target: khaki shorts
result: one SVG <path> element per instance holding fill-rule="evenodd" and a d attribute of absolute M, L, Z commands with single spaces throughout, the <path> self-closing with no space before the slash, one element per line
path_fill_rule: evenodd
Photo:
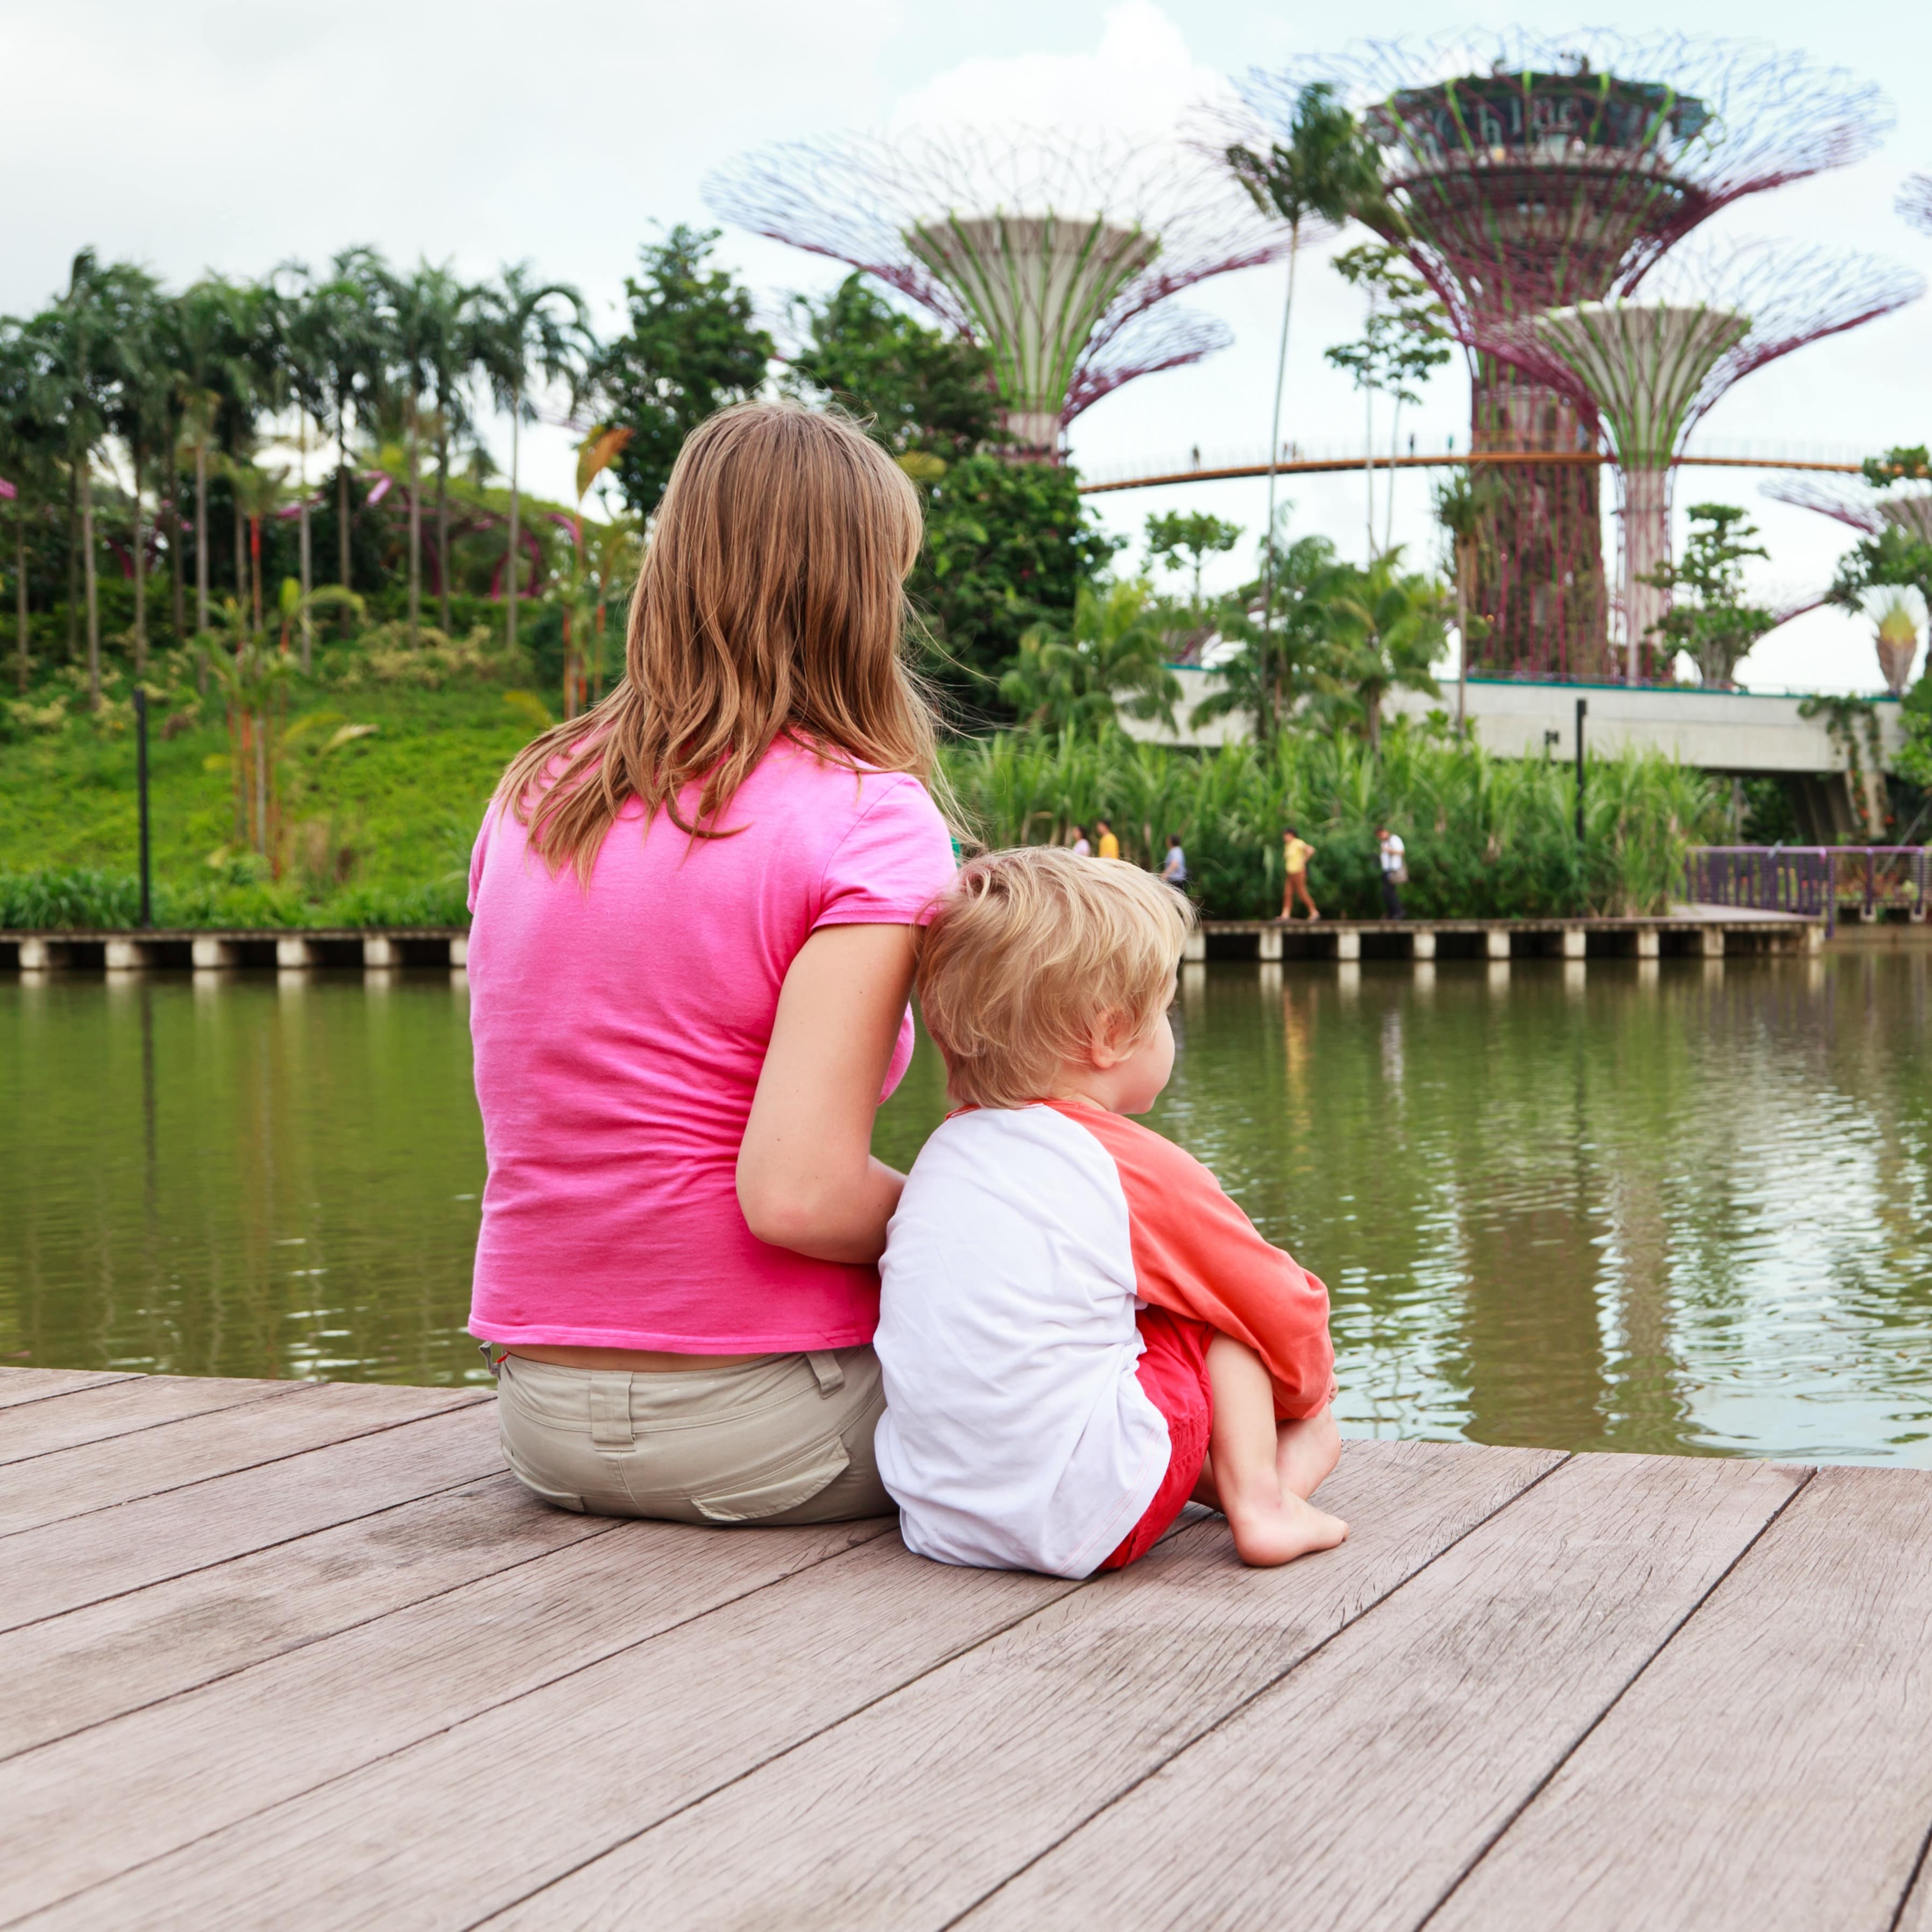
<path fill-rule="evenodd" d="M 510 1468 L 532 1493 L 554 1505 L 578 1512 L 696 1523 L 794 1525 L 840 1521 L 894 1514 L 874 1461 L 873 1432 L 885 1406 L 880 1368 L 872 1348 L 762 1356 L 728 1366 L 681 1372 L 633 1373 L 549 1365 L 489 1350 L 498 1370 L 500 1438 Z"/>

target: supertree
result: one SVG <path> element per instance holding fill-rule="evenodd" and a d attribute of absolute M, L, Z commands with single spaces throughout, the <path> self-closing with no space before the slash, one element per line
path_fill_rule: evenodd
<path fill-rule="evenodd" d="M 1166 305 L 1175 293 L 1213 275 L 1270 261 L 1286 250 L 1287 240 L 1223 181 L 1185 155 L 1120 137 L 1093 139 L 1028 127 L 886 137 L 858 135 L 781 145 L 742 158 L 706 180 L 706 200 L 718 214 L 761 234 L 848 263 L 876 277 L 989 352 L 1006 443 L 1018 455 L 1058 460 L 1062 431 L 1082 411 L 1134 377 L 1198 360 L 1232 339 L 1218 320 Z"/>
<path fill-rule="evenodd" d="M 1863 483 L 1810 477 L 1778 478 L 1760 486 L 1762 494 L 1774 500 L 1817 512 L 1876 540 L 1896 531 L 1916 546 L 1932 545 L 1932 490 L 1923 476 L 1899 473 L 1887 482 L 1888 466 L 1882 459 L 1868 465 Z M 1909 682 L 1927 602 L 1922 585 L 1890 581 L 1871 584 L 1854 600 L 1874 620 L 1876 648 L 1887 686 L 1894 695 L 1902 695 Z M 1852 602 L 1834 585 L 1829 601 Z"/>
<path fill-rule="evenodd" d="M 1231 166 L 1264 165 L 1269 134 L 1285 128 L 1304 87 L 1326 82 L 1353 106 L 1381 159 L 1382 199 L 1359 208 L 1360 218 L 1400 245 L 1442 302 L 1471 360 L 1473 453 L 1567 457 L 1569 461 L 1496 465 L 1478 479 L 1474 609 L 1485 622 L 1472 658 L 1509 671 L 1600 674 L 1609 654 L 1594 422 L 1571 387 L 1541 382 L 1492 346 L 1504 326 L 1546 310 L 1628 295 L 1664 254 L 1701 222 L 1740 198 L 1860 158 L 1889 124 L 1878 92 L 1838 71 L 1743 43 L 1667 36 L 1638 40 L 1596 32 L 1544 37 L 1516 29 L 1490 38 L 1371 43 L 1238 83 L 1256 133 L 1228 142 Z"/>
<path fill-rule="evenodd" d="M 1762 494 L 1774 500 L 1820 513 L 1870 536 L 1879 536 L 1888 527 L 1898 529 L 1922 543 L 1932 544 L 1932 487 L 1922 483 L 1876 491 L 1852 482 L 1804 476 L 1775 478 L 1760 486 Z"/>
<path fill-rule="evenodd" d="M 1476 339 L 1530 380 L 1568 397 L 1580 411 L 1595 415 L 1617 460 L 1623 526 L 1623 596 L 1628 681 L 1639 682 L 1646 642 L 1669 606 L 1669 591 L 1658 579 L 1670 563 L 1670 518 L 1673 467 L 1695 425 L 1742 376 L 1796 349 L 1888 313 L 1923 293 L 1923 282 L 1910 272 L 1874 259 L 1747 242 L 1721 250 L 1689 247 L 1675 252 L 1642 284 L 1639 297 L 1588 302 L 1479 325 Z"/>
<path fill-rule="evenodd" d="M 1932 234 L 1932 174 L 1920 173 L 1908 176 L 1894 201 L 1895 212 L 1910 224 L 1924 233 Z"/>

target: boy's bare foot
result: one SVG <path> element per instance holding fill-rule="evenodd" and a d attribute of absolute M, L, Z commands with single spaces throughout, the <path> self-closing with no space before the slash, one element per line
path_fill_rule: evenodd
<path fill-rule="evenodd" d="M 1278 1567 L 1307 1554 L 1334 1547 L 1347 1538 L 1349 1526 L 1341 1520 L 1317 1509 L 1299 1496 L 1286 1493 L 1276 1505 L 1249 1505 L 1228 1510 L 1228 1518 L 1237 1550 L 1243 1562 L 1252 1567 Z"/>
<path fill-rule="evenodd" d="M 1317 1415 L 1300 1420 L 1276 1424 L 1276 1469 L 1282 1490 L 1302 1498 L 1310 1497 L 1338 1466 L 1342 1441 L 1331 1412 L 1325 1408 Z"/>

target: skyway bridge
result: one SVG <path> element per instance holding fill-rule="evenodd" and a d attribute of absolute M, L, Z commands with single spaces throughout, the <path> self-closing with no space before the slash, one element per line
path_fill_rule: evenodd
<path fill-rule="evenodd" d="M 1220 481 L 1296 475 L 1489 466 L 1494 466 L 1606 465 L 1614 460 L 1600 451 L 1471 451 L 1452 446 L 1418 452 L 1412 439 L 1401 452 L 1366 452 L 1358 445 L 1287 442 L 1271 466 L 1265 448 L 1192 448 L 1184 454 L 1082 472 L 1079 489 L 1083 495 Z M 1867 453 L 1851 446 L 1740 442 L 1702 444 L 1676 459 L 1679 466 L 1773 470 L 1856 475 Z"/>

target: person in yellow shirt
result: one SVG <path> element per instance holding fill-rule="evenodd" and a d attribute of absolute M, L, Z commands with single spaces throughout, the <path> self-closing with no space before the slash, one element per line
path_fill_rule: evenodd
<path fill-rule="evenodd" d="M 1096 820 L 1096 848 L 1095 855 L 1102 859 L 1118 860 L 1120 856 L 1120 842 L 1108 821 L 1102 819 Z"/>
<path fill-rule="evenodd" d="M 1283 832 L 1285 886 L 1281 918 L 1285 921 L 1292 918 L 1297 896 L 1306 907 L 1310 922 L 1319 920 L 1320 914 L 1311 897 L 1307 882 L 1307 866 L 1315 852 L 1312 846 L 1301 838 L 1296 827 L 1289 825 Z"/>

